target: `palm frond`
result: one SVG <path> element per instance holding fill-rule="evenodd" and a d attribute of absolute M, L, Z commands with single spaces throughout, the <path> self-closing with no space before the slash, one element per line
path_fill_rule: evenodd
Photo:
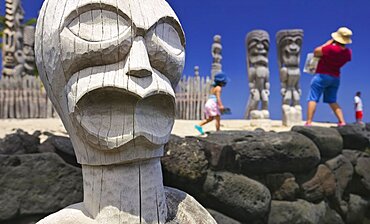
<path fill-rule="evenodd" d="M 5 17 L 4 16 L 0 16 L 0 28 L 2 31 L 5 27 Z"/>
<path fill-rule="evenodd" d="M 30 25 L 35 25 L 37 23 L 37 19 L 36 18 L 32 18 L 30 19 L 23 24 L 27 26 Z"/>

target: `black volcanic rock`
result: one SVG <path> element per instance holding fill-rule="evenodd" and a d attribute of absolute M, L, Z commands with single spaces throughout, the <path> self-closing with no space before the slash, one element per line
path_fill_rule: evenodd
<path fill-rule="evenodd" d="M 241 222 L 235 220 L 221 213 L 211 209 L 207 209 L 210 214 L 212 215 L 215 220 L 216 220 L 217 224 L 241 224 Z"/>
<path fill-rule="evenodd" d="M 359 158 L 358 159 L 355 168 L 355 172 L 360 178 L 361 183 L 364 189 L 366 189 L 366 192 L 370 193 L 370 156 L 363 154 L 365 155 Z M 370 195 L 369 193 L 368 195 Z"/>
<path fill-rule="evenodd" d="M 4 155 L 0 155 L 0 205 L 0 221 L 14 218 L 17 216 L 24 216 L 44 214 L 46 215 L 59 210 L 69 205 L 82 201 L 83 196 L 82 189 L 82 178 L 81 169 L 68 165 L 57 155 L 53 153 L 43 153 L 39 154 L 15 155 L 8 156 Z"/>
<path fill-rule="evenodd" d="M 162 167 L 164 179 L 164 185 L 179 188 L 186 191 L 193 192 L 197 192 L 202 186 L 207 174 L 208 162 L 204 153 L 202 150 L 203 147 L 201 142 L 195 138 L 181 138 L 177 136 L 172 135 L 167 145 L 166 143 L 164 157 L 161 158 Z"/>
<path fill-rule="evenodd" d="M 343 150 L 343 156 L 344 156 L 350 161 L 354 168 L 354 173 L 350 183 L 349 184 L 348 191 L 351 193 L 356 194 L 367 197 L 370 195 L 370 154 L 364 152 L 353 150 Z"/>
<path fill-rule="evenodd" d="M 360 151 L 354 150 L 346 150 L 346 149 L 342 151 L 342 155 L 348 159 L 352 164 L 354 166 L 356 166 L 358 158 L 365 156 L 370 156 L 369 154 L 366 155 L 366 153 Z"/>
<path fill-rule="evenodd" d="M 342 137 L 336 129 L 332 128 L 321 127 L 313 126 L 309 127 L 301 126 L 296 126 L 292 128 L 292 131 L 294 131 L 304 135 L 313 141 L 316 145 L 320 151 L 322 157 L 328 158 L 332 158 L 340 154 L 343 148 L 343 141 Z"/>
<path fill-rule="evenodd" d="M 231 145 L 236 154 L 235 159 L 233 162 L 235 169 L 234 171 L 238 173 L 251 174 L 290 172 L 303 172 L 314 169 L 320 161 L 320 153 L 316 145 L 308 138 L 296 132 L 282 132 L 278 133 L 267 132 L 263 133 L 249 133 L 245 135 L 235 137 Z"/>
<path fill-rule="evenodd" d="M 367 132 L 365 128 L 362 126 L 357 124 L 353 124 L 351 125 L 347 125 L 342 127 L 338 127 L 337 129 L 341 135 L 343 139 L 343 148 L 346 149 L 350 149 L 363 151 L 369 148 L 370 148 L 369 132 Z"/>
<path fill-rule="evenodd" d="M 257 176 L 248 176 L 251 178 L 265 185 L 269 190 L 271 193 L 273 201 L 274 200 L 295 201 L 300 190 L 300 188 L 296 180 L 295 176 L 291 173 L 278 173 L 274 174 L 269 174 Z"/>
<path fill-rule="evenodd" d="M 38 147 L 40 144 L 40 140 L 38 135 L 37 134 L 33 135 L 31 135 L 24 131 L 20 129 L 18 129 L 15 133 L 6 135 L 5 138 L 0 141 L 0 154 L 11 155 L 19 154 L 23 154 L 38 153 Z"/>
<path fill-rule="evenodd" d="M 69 137 L 68 137 L 52 135 L 38 147 L 40 152 L 54 152 L 60 156 L 63 160 L 72 165 L 80 168 L 80 164 L 77 163 L 77 161 L 73 146 Z"/>
<path fill-rule="evenodd" d="M 326 165 L 320 164 L 315 174 L 311 179 L 306 182 L 302 184 L 301 189 L 302 187 L 302 195 L 304 199 L 310 202 L 319 202 L 326 198 L 334 196 L 337 189 L 336 184 L 336 179 L 334 174 Z"/>
<path fill-rule="evenodd" d="M 312 224 L 345 224 L 341 218 L 335 211 L 331 209 L 323 202 L 316 204 L 310 203 L 303 200 L 299 200 L 294 202 L 278 201 L 272 201 L 271 206 L 271 210 L 269 216 L 268 224 L 293 224 L 297 223 Z"/>
<path fill-rule="evenodd" d="M 205 138 L 197 138 L 202 144 L 202 148 L 209 163 L 211 170 L 233 170 L 235 167 L 235 162 L 234 164 L 236 154 L 232 147 L 232 143 L 233 137 L 231 133 L 227 131 L 226 135 L 215 132 L 211 134 Z"/>
<path fill-rule="evenodd" d="M 267 221 L 267 217 L 269 210 L 271 198 L 269 190 L 263 185 L 242 175 L 235 174 L 227 172 L 214 172 L 210 171 L 208 175 L 203 188 L 205 193 L 208 195 L 208 206 L 213 206 L 211 208 L 222 212 L 226 215 L 244 223 L 264 223 Z"/>
<path fill-rule="evenodd" d="M 370 201 L 366 200 L 363 198 L 359 196 L 351 194 L 349 199 L 348 206 L 348 213 L 346 217 L 346 224 L 355 224 L 362 223 L 365 217 L 366 213 L 366 212 L 370 213 Z"/>
<path fill-rule="evenodd" d="M 349 183 L 352 179 L 353 173 L 354 173 L 354 169 L 351 163 L 347 158 L 342 155 L 340 155 L 326 162 L 325 165 L 332 171 L 335 176 L 335 177 L 337 184 L 338 197 L 342 197 L 343 194 Z"/>

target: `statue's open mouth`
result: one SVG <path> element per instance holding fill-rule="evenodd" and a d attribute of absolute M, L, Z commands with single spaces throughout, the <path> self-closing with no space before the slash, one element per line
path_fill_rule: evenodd
<path fill-rule="evenodd" d="M 65 93 L 67 97 L 68 110 L 73 122 L 79 123 L 78 128 L 78 133 L 82 135 L 81 137 L 87 139 L 87 142 L 102 150 L 119 150 L 124 149 L 123 145 L 130 145 L 149 144 L 155 147 L 165 144 L 168 140 L 174 123 L 175 109 L 175 94 L 168 78 L 153 68 L 153 75 L 140 78 L 126 75 L 127 73 L 123 65 L 119 70 L 117 65 L 113 65 L 101 66 L 84 69 L 72 75 L 65 88 Z"/>
<path fill-rule="evenodd" d="M 288 66 L 297 66 L 299 63 L 299 56 L 298 52 L 295 52 L 285 51 L 283 57 L 284 55 L 284 64 Z"/>
<path fill-rule="evenodd" d="M 256 54 L 258 55 L 254 55 L 249 59 L 251 64 L 263 65 L 267 66 L 268 64 L 268 58 L 266 53 L 266 55 L 264 54 Z"/>
<path fill-rule="evenodd" d="M 116 149 L 140 136 L 145 138 L 149 142 L 156 145 L 161 145 L 167 142 L 174 123 L 175 104 L 173 96 L 166 94 L 155 94 L 141 98 L 123 89 L 111 87 L 106 87 L 87 92 L 77 103 L 76 108 L 72 116 L 75 118 L 75 121 L 80 123 L 80 126 L 87 140 L 90 144 L 99 145 L 100 149 L 105 150 Z"/>

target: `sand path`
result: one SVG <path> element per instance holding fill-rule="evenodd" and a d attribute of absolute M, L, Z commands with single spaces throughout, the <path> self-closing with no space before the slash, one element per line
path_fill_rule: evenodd
<path fill-rule="evenodd" d="M 53 119 L 0 119 L 0 138 L 4 138 L 6 134 L 14 133 L 17 129 L 22 129 L 27 132 L 31 134 L 35 131 L 48 132 L 57 135 L 67 136 L 68 134 L 65 129 L 60 119 L 55 118 Z M 273 130 L 279 132 L 284 131 L 288 131 L 292 128 L 282 126 L 280 121 L 274 120 L 261 122 L 263 123 L 259 126 L 255 126 L 250 120 L 222 120 L 222 130 L 254 130 L 259 127 L 260 127 L 267 131 Z M 198 121 L 176 120 L 172 133 L 179 136 L 183 137 L 188 136 L 195 136 L 200 134 L 195 130 L 194 125 L 200 122 Z M 204 131 L 215 131 L 215 126 L 214 121 L 204 126 Z M 335 124 L 325 123 L 315 123 L 313 124 L 319 126 L 328 127 L 332 126 Z M 45 135 L 41 135 L 41 141 L 43 141 L 48 137 Z"/>

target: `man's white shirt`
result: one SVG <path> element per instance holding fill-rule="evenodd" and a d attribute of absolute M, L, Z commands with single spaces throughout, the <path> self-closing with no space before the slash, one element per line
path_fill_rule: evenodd
<path fill-rule="evenodd" d="M 360 97 L 359 96 L 355 96 L 354 99 L 355 104 L 356 102 L 356 111 L 362 111 L 363 109 L 362 101 Z"/>

